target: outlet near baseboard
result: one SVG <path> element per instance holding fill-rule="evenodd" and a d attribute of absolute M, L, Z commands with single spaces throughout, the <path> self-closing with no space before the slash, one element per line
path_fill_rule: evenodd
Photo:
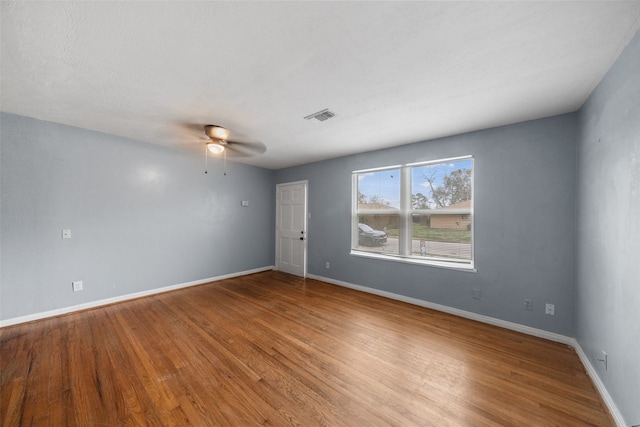
<path fill-rule="evenodd" d="M 605 371 L 608 370 L 608 356 L 606 352 L 604 351 L 602 351 L 600 357 L 596 360 L 603 362 L 605 369 Z"/>
<path fill-rule="evenodd" d="M 545 314 L 553 316 L 555 315 L 555 305 L 550 303 L 546 303 L 545 310 Z"/>

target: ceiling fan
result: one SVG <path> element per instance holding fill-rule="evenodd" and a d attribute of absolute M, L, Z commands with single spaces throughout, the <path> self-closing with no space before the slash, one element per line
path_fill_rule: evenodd
<path fill-rule="evenodd" d="M 230 157 L 249 157 L 262 154 L 266 151 L 266 147 L 263 143 L 253 142 L 230 141 L 229 139 L 230 131 L 222 126 L 216 125 L 205 125 L 204 128 L 205 135 L 210 139 L 206 144 L 207 150 L 213 154 L 219 154 L 224 153 Z"/>
<path fill-rule="evenodd" d="M 261 154 L 266 151 L 266 146 L 258 142 L 251 142 L 229 141 L 230 131 L 222 126 L 216 125 L 204 125 L 204 131 L 209 140 L 206 142 L 205 159 L 205 174 L 208 174 L 208 154 L 211 153 L 217 155 L 224 153 L 224 174 L 226 177 L 226 161 L 227 157 L 234 158 L 249 157 Z"/>

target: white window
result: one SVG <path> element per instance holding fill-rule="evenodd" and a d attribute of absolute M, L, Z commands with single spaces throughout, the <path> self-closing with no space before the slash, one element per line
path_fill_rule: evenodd
<path fill-rule="evenodd" d="M 363 256 L 473 270 L 473 157 L 466 156 L 457 158 L 357 171 L 353 171 L 352 254 Z"/>

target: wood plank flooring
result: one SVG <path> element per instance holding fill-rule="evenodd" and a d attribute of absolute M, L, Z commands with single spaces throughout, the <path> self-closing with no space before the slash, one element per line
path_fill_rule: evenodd
<path fill-rule="evenodd" d="M 415 306 L 308 279 L 303 279 L 277 272 L 264 272 L 2 329 L 0 335 L 1 390 L 0 421 L 3 426 L 122 426 L 126 425 L 179 426 L 538 426 L 611 426 L 615 425 L 572 348 L 567 346 Z"/>

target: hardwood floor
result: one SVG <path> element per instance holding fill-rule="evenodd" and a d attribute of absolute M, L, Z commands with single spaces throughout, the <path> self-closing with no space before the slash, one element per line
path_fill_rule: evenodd
<path fill-rule="evenodd" d="M 2 426 L 120 426 L 124 425 L 271 426 L 609 426 L 615 425 L 572 348 L 559 344 L 446 314 L 319 282 L 275 272 L 265 272 L 0 329 L 1 399 L 0 414 Z"/>

